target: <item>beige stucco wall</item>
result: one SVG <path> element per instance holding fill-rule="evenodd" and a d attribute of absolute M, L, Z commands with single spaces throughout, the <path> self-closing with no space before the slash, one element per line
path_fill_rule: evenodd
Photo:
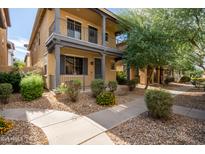
<path fill-rule="evenodd" d="M 80 11 L 76 11 L 76 9 L 61 9 L 61 13 L 60 28 L 61 34 L 67 36 L 67 21 L 68 17 L 70 19 L 78 22 L 81 23 L 81 36 L 82 40 L 88 41 L 88 26 L 90 26 L 95 27 L 98 31 L 98 44 L 101 45 L 102 45 L 102 17 L 96 13 L 88 9 L 77 9 Z M 107 22 L 106 32 L 108 33 L 108 39 L 107 46 L 110 47 L 116 47 L 115 36 L 115 29 L 110 28 L 111 26 L 115 27 L 116 25 L 115 23 Z M 86 13 L 86 17 L 85 15 Z"/>
<path fill-rule="evenodd" d="M 5 29 L 0 28 L 0 65 L 5 66 L 9 65 L 8 64 L 8 56 L 7 41 L 7 30 Z"/>

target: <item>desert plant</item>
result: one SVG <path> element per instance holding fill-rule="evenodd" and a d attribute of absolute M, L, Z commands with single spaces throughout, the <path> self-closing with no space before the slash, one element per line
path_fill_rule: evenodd
<path fill-rule="evenodd" d="M 43 87 L 44 85 L 42 76 L 35 74 L 37 75 L 31 75 L 27 76 L 22 79 L 20 84 L 21 88 L 21 94 L 25 100 L 29 101 L 33 100 L 42 96 L 43 92 Z"/>
<path fill-rule="evenodd" d="M 79 80 L 72 80 L 67 83 L 68 89 L 68 93 L 70 98 L 72 102 L 76 102 L 78 100 L 79 94 L 81 87 L 81 81 Z"/>
<path fill-rule="evenodd" d="M 108 87 L 110 92 L 113 92 L 117 90 L 117 82 L 115 81 L 109 81 L 108 83 Z"/>
<path fill-rule="evenodd" d="M 116 79 L 119 85 L 125 85 L 127 82 L 127 77 L 126 73 L 122 71 L 118 71 L 116 75 Z"/>
<path fill-rule="evenodd" d="M 136 80 L 132 79 L 134 80 L 129 80 L 127 83 L 128 86 L 130 91 L 133 91 L 136 87 L 136 82 L 137 84 Z"/>
<path fill-rule="evenodd" d="M 115 103 L 115 97 L 114 93 L 110 92 L 107 92 L 105 91 L 101 93 L 97 96 L 96 100 L 97 104 L 102 105 L 114 105 Z"/>
<path fill-rule="evenodd" d="M 171 82 L 174 82 L 174 77 L 171 77 L 169 76 L 165 78 L 164 83 L 166 85 L 167 85 Z"/>
<path fill-rule="evenodd" d="M 3 135 L 4 134 L 13 127 L 13 123 L 5 120 L 4 118 L 0 117 L 0 135 Z"/>
<path fill-rule="evenodd" d="M 173 106 L 171 94 L 162 90 L 158 90 L 154 89 L 156 90 L 146 90 L 145 95 L 145 101 L 148 109 L 151 116 L 155 118 L 168 118 L 170 115 L 172 111 L 172 104 Z"/>
<path fill-rule="evenodd" d="M 184 83 L 192 81 L 191 80 L 191 78 L 187 76 L 182 76 L 179 81 L 179 83 Z"/>
<path fill-rule="evenodd" d="M 12 87 L 12 85 L 8 83 L 1 83 L 0 86 L 0 102 L 4 103 L 8 103 L 8 100 L 13 90 Z"/>
<path fill-rule="evenodd" d="M 62 94 L 64 94 L 68 92 L 68 88 L 66 84 L 63 83 L 61 84 L 55 89 L 52 90 L 57 94 L 57 93 Z"/>
<path fill-rule="evenodd" d="M 102 92 L 105 91 L 106 87 L 104 80 L 100 79 L 96 79 L 92 81 L 91 84 L 91 88 L 93 96 L 96 97 Z"/>

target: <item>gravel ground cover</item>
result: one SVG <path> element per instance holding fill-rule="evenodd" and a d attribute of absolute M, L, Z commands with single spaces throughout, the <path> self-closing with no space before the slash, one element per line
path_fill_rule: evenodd
<path fill-rule="evenodd" d="M 196 145 L 205 144 L 205 121 L 201 121 L 196 119 L 189 118 L 187 117 L 174 114 L 168 121 L 164 121 L 158 120 L 153 119 L 148 116 L 148 112 L 146 112 L 135 118 L 129 120 L 114 128 L 107 132 L 107 133 L 111 139 L 112 139 L 115 144 L 132 144 L 137 145 L 142 144 L 144 145 L 157 144 L 171 144 L 178 145 L 187 144 Z"/>
<path fill-rule="evenodd" d="M 187 107 L 192 108 L 203 110 L 205 110 L 205 91 L 204 93 L 203 89 L 193 88 L 191 89 L 185 93 L 183 94 L 177 95 L 174 99 L 174 104 L 176 105 L 183 106 Z"/>
<path fill-rule="evenodd" d="M 157 84 L 153 84 L 149 85 L 152 87 L 160 88 L 168 90 L 173 90 L 184 91 L 185 88 L 186 90 L 186 84 L 176 83 L 171 83 L 168 85 Z"/>
<path fill-rule="evenodd" d="M 101 106 L 97 104 L 95 98 L 93 98 L 91 92 L 87 92 L 81 93 L 80 94 L 79 100 L 76 102 L 72 102 L 67 99 L 56 99 L 51 92 L 44 92 L 43 97 L 40 98 L 32 101 L 31 102 L 23 101 L 20 94 L 13 94 L 11 98 L 10 99 L 8 104 L 0 104 L 1 109 L 2 108 L 30 108 L 49 109 L 53 109 L 63 111 L 73 112 L 80 115 L 87 115 L 91 113 L 95 112 L 108 108 L 107 106 Z M 129 92 L 125 95 L 121 96 L 116 96 L 116 104 L 121 104 L 133 101 L 139 97 L 144 95 L 144 90 L 142 89 L 136 89 L 135 91 Z"/>
<path fill-rule="evenodd" d="M 48 140 L 46 136 L 42 130 L 36 126 L 30 123 L 22 121 L 17 121 L 13 120 L 13 128 L 7 132 L 3 135 L 0 135 L 0 145 L 29 145 L 44 144 L 42 145 L 48 144 Z"/>

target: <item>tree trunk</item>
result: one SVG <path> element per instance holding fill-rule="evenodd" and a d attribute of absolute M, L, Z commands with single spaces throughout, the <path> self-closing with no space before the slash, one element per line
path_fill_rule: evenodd
<path fill-rule="evenodd" d="M 148 72 L 146 85 L 145 88 L 146 89 L 147 89 L 151 80 L 151 79 L 153 72 L 153 70 L 155 69 L 151 68 L 151 72 Z"/>

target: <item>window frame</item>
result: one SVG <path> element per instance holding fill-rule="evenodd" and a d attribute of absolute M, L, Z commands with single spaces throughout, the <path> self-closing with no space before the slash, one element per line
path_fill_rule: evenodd
<path fill-rule="evenodd" d="M 88 42 L 98 44 L 98 29 L 96 27 L 89 25 L 88 26 Z M 90 32 L 90 30 L 96 30 L 96 41 L 92 41 L 90 37 L 91 37 Z M 94 38 L 94 37 L 93 36 L 93 38 Z"/>
<path fill-rule="evenodd" d="M 67 36 L 70 37 L 77 39 L 82 40 L 82 23 L 73 19 L 67 17 Z M 70 23 L 73 22 L 72 25 L 73 23 L 73 30 L 71 29 L 69 29 L 69 23 Z M 77 37 L 77 32 L 81 33 L 80 34 L 79 37 Z M 73 36 L 68 34 L 71 34 L 70 31 L 73 31 Z M 79 29 L 78 31 L 76 27 L 77 27 L 77 25 Z"/>
<path fill-rule="evenodd" d="M 66 75 L 88 75 L 88 58 L 84 57 L 80 57 L 71 55 L 62 55 L 64 56 L 63 71 L 61 74 Z M 72 69 L 72 73 L 69 73 L 68 62 L 67 60 L 70 58 L 73 59 L 73 65 L 71 71 Z M 87 60 L 86 59 L 87 64 L 86 65 L 84 64 L 85 60 L 86 58 Z M 81 63 L 81 66 L 79 66 L 79 63 Z M 86 68 L 83 67 L 87 66 L 86 67 Z"/>

